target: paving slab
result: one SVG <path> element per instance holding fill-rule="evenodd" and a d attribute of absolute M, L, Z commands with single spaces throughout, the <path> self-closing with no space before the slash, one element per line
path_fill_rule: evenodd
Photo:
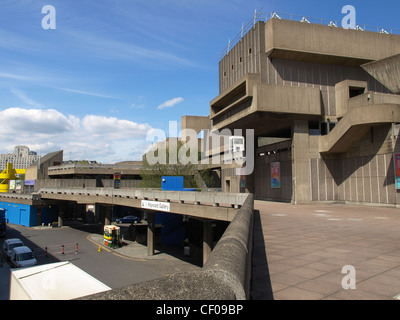
<path fill-rule="evenodd" d="M 253 259 L 265 262 L 253 265 L 252 299 L 303 300 L 395 300 L 400 291 L 400 208 L 330 203 L 316 203 L 301 205 L 295 205 L 288 203 L 261 201 L 255 200 Z M 345 266 L 354 266 L 355 289 L 346 289 L 342 287 L 342 281 L 351 274 L 341 269 Z"/>

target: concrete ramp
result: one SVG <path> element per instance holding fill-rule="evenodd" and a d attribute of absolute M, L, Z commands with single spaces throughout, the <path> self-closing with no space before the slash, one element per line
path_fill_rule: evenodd
<path fill-rule="evenodd" d="M 400 93 L 400 54 L 392 56 L 379 60 L 362 65 L 361 67 L 382 84 L 391 91 L 396 94 Z"/>
<path fill-rule="evenodd" d="M 400 122 L 400 104 L 375 104 L 371 105 L 366 105 L 351 109 L 340 121 L 332 131 L 327 135 L 320 137 L 319 150 L 320 153 L 341 153 L 347 151 L 369 131 L 370 127 L 386 123 Z"/>

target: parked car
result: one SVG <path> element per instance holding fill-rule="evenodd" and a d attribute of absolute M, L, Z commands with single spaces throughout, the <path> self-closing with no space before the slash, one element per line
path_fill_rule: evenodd
<path fill-rule="evenodd" d="M 7 258 L 11 259 L 10 258 L 12 251 L 14 248 L 24 246 L 24 244 L 20 239 L 16 238 L 12 238 L 10 239 L 6 239 L 3 244 L 3 251 L 7 257 Z"/>
<path fill-rule="evenodd" d="M 132 215 L 128 216 L 126 216 L 122 218 L 117 218 L 116 221 L 118 223 L 131 223 L 140 222 L 142 219 L 136 216 Z"/>
<path fill-rule="evenodd" d="M 19 247 L 17 247 L 13 249 L 11 255 L 10 260 L 12 264 L 16 267 L 26 267 L 33 266 L 37 264 L 37 261 L 32 251 L 29 247 L 23 246 Z"/>

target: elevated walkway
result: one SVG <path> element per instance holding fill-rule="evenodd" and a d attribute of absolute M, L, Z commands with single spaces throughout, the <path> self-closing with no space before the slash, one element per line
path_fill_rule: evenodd
<path fill-rule="evenodd" d="M 143 200 L 155 202 L 161 204 L 166 204 L 169 212 L 179 214 L 187 215 L 195 217 L 225 221 L 230 221 L 235 217 L 237 210 L 241 207 L 248 195 L 249 194 L 242 194 L 214 192 L 168 191 L 133 189 L 93 188 L 43 188 L 38 191 L 42 200 L 54 200 L 75 201 L 82 204 L 90 204 L 97 203 L 107 205 L 118 205 L 146 209 L 143 205 Z"/>
<path fill-rule="evenodd" d="M 340 153 L 348 151 L 352 145 L 358 141 L 369 131 L 372 126 L 388 123 L 400 122 L 400 104 L 391 104 L 380 104 L 364 105 L 350 109 L 329 134 L 320 137 L 319 150 L 320 153 Z"/>

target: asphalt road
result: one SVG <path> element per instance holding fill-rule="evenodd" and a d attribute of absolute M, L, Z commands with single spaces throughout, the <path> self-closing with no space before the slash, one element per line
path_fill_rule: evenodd
<path fill-rule="evenodd" d="M 136 259 L 132 259 L 114 254 L 105 250 L 98 251 L 99 246 L 90 239 L 89 235 L 98 231 L 99 226 L 81 226 L 78 228 L 67 227 L 59 228 L 28 228 L 21 226 L 9 224 L 6 238 L 19 238 L 29 247 L 34 251 L 39 264 L 44 264 L 62 261 L 69 261 L 105 284 L 114 289 L 137 283 L 151 280 L 166 276 L 168 273 L 167 269 L 160 268 L 160 264 L 155 261 Z M 9 275 L 5 269 L 6 265 L 1 268 L 0 279 L 1 286 L 0 299 L 7 299 L 7 275 L 9 283 Z M 64 245 L 64 254 L 61 254 L 61 246 Z M 78 243 L 78 253 L 75 253 L 76 243 Z M 0 245 L 2 248 L 4 237 L 0 241 Z M 48 255 L 46 255 L 45 247 L 48 247 Z"/>

